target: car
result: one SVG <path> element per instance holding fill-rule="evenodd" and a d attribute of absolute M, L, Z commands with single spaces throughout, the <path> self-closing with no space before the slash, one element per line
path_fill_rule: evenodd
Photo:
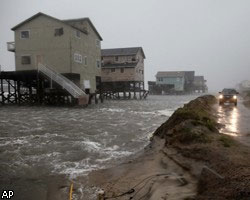
<path fill-rule="evenodd" d="M 235 106 L 237 106 L 237 94 L 239 94 L 235 89 L 229 88 L 225 88 L 221 91 L 223 92 L 218 92 L 220 93 L 219 98 L 219 105 L 221 105 L 225 103 L 225 102 L 234 103 Z"/>

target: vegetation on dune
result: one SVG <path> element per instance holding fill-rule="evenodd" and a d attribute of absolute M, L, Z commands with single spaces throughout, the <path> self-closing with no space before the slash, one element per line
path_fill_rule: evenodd
<path fill-rule="evenodd" d="M 180 164 L 181 156 L 185 161 L 181 163 L 181 166 L 185 166 L 196 175 L 197 167 L 193 162 L 195 161 L 199 162 L 199 166 L 202 162 L 204 165 L 198 177 L 198 182 L 197 199 L 218 199 L 249 199 L 249 192 L 250 184 L 249 179 L 250 175 L 249 170 L 250 163 L 249 159 L 249 149 L 237 142 L 233 137 L 219 133 L 220 124 L 217 124 L 217 113 L 213 108 L 213 103 L 216 103 L 216 98 L 213 96 L 203 96 L 194 100 L 175 111 L 173 115 L 155 131 L 154 136 L 162 137 L 165 141 L 166 149 L 176 148 L 175 149 L 178 153 L 177 159 Z"/>
<path fill-rule="evenodd" d="M 206 143 L 211 142 L 212 138 L 212 132 L 217 132 L 217 124 L 215 119 L 210 112 L 211 108 L 210 107 L 211 104 L 216 102 L 216 97 L 209 95 L 201 97 L 194 100 L 187 104 L 182 108 L 177 109 L 171 117 L 163 124 L 158 128 L 154 134 L 155 135 L 166 139 L 166 144 L 172 144 L 177 142 L 186 144 L 191 143 Z"/>
<path fill-rule="evenodd" d="M 207 143 L 211 142 L 212 139 L 211 139 L 210 135 L 209 135 L 205 133 L 201 130 L 193 129 L 184 127 L 181 131 L 179 135 L 178 133 L 175 138 L 174 136 L 174 140 L 178 140 L 181 143 L 190 143 L 194 142 L 203 143 Z"/>
<path fill-rule="evenodd" d="M 201 109 L 197 109 L 186 107 L 182 108 L 181 108 L 176 111 L 176 117 L 181 119 L 184 120 L 192 119 L 192 124 L 195 126 L 199 126 L 203 125 L 207 127 L 209 130 L 214 131 L 216 130 L 216 125 L 217 125 L 216 121 L 212 118 L 211 119 L 211 115 L 208 111 Z"/>
<path fill-rule="evenodd" d="M 219 140 L 223 145 L 225 147 L 230 147 L 234 145 L 235 143 L 235 142 L 231 137 L 224 135 L 220 137 Z"/>

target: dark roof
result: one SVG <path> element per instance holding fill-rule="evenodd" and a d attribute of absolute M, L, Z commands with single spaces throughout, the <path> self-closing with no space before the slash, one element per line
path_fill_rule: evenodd
<path fill-rule="evenodd" d="M 125 56 L 132 55 L 136 55 L 140 49 L 142 53 L 144 58 L 146 58 L 143 50 L 142 47 L 130 47 L 128 48 L 122 48 L 106 49 L 102 49 L 101 52 L 102 56 L 119 56 L 123 55 Z"/>
<path fill-rule="evenodd" d="M 156 85 L 156 81 L 148 81 L 148 85 L 151 86 L 152 85 Z"/>
<path fill-rule="evenodd" d="M 204 76 L 195 76 L 194 79 L 194 84 L 201 84 L 199 83 L 205 84 L 207 82 L 204 78 Z"/>
<path fill-rule="evenodd" d="M 195 76 L 194 79 L 196 81 L 204 81 L 204 76 Z"/>
<path fill-rule="evenodd" d="M 88 17 L 84 18 L 72 19 L 64 20 L 60 20 L 63 22 L 73 27 L 74 28 L 79 29 L 73 25 L 73 23 L 78 22 L 80 22 L 87 21 L 93 29 L 96 34 L 97 34 L 101 41 L 102 39 L 102 38 L 91 21 Z"/>
<path fill-rule="evenodd" d="M 195 72 L 193 71 L 159 71 L 158 73 L 157 71 L 156 77 L 186 77 L 184 78 L 188 81 L 192 81 L 194 80 L 194 76 Z"/>
<path fill-rule="evenodd" d="M 74 22 L 83 21 L 83 20 L 88 21 L 91 26 L 101 41 L 102 39 L 102 38 L 96 29 L 93 24 L 90 20 L 89 18 L 72 19 L 70 20 L 60 20 L 51 16 L 45 14 L 41 12 L 40 12 L 36 14 L 27 19 L 13 27 L 11 30 L 15 31 L 17 28 L 30 21 L 36 18 L 37 17 L 41 16 L 45 16 L 46 17 L 54 20 L 67 25 L 84 33 L 85 33 L 87 32 L 76 27 L 71 24 L 70 23 L 70 22 Z"/>
<path fill-rule="evenodd" d="M 158 73 L 157 71 L 156 77 L 184 77 L 185 76 L 185 72 L 183 71 L 159 71 Z"/>
<path fill-rule="evenodd" d="M 195 71 L 184 71 L 185 73 L 185 77 L 186 81 L 194 81 Z"/>
<path fill-rule="evenodd" d="M 112 64 L 108 64 L 102 65 L 102 68 L 132 68 L 136 67 L 138 62 L 136 63 L 122 63 Z"/>

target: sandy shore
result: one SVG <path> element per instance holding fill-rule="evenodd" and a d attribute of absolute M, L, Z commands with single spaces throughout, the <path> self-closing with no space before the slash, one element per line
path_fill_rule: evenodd
<path fill-rule="evenodd" d="M 186 170 L 182 167 L 170 157 L 166 156 L 167 154 L 171 155 L 176 153 L 175 151 L 166 149 L 163 151 L 165 142 L 163 139 L 155 138 L 143 154 L 134 159 L 113 168 L 96 171 L 90 174 L 89 183 L 93 185 L 94 184 L 104 189 L 106 194 L 106 198 L 118 196 L 124 193 L 135 190 L 130 194 L 123 195 L 118 199 L 127 199 L 131 197 L 134 199 L 139 199 L 150 194 L 150 199 L 184 199 L 188 197 L 193 197 L 196 193 L 196 187 L 197 181 L 194 177 L 193 174 Z"/>

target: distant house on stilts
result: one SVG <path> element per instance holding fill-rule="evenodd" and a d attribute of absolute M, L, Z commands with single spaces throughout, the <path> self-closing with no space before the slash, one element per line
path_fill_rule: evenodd
<path fill-rule="evenodd" d="M 102 90 L 104 97 L 109 98 L 117 99 L 122 98 L 129 99 L 133 98 L 135 99 L 139 98 L 141 99 L 146 98 L 147 94 L 144 85 L 144 63 L 145 55 L 142 47 L 132 47 L 130 48 L 102 49 L 101 53 L 102 59 L 102 68 L 101 72 L 102 84 Z"/>

